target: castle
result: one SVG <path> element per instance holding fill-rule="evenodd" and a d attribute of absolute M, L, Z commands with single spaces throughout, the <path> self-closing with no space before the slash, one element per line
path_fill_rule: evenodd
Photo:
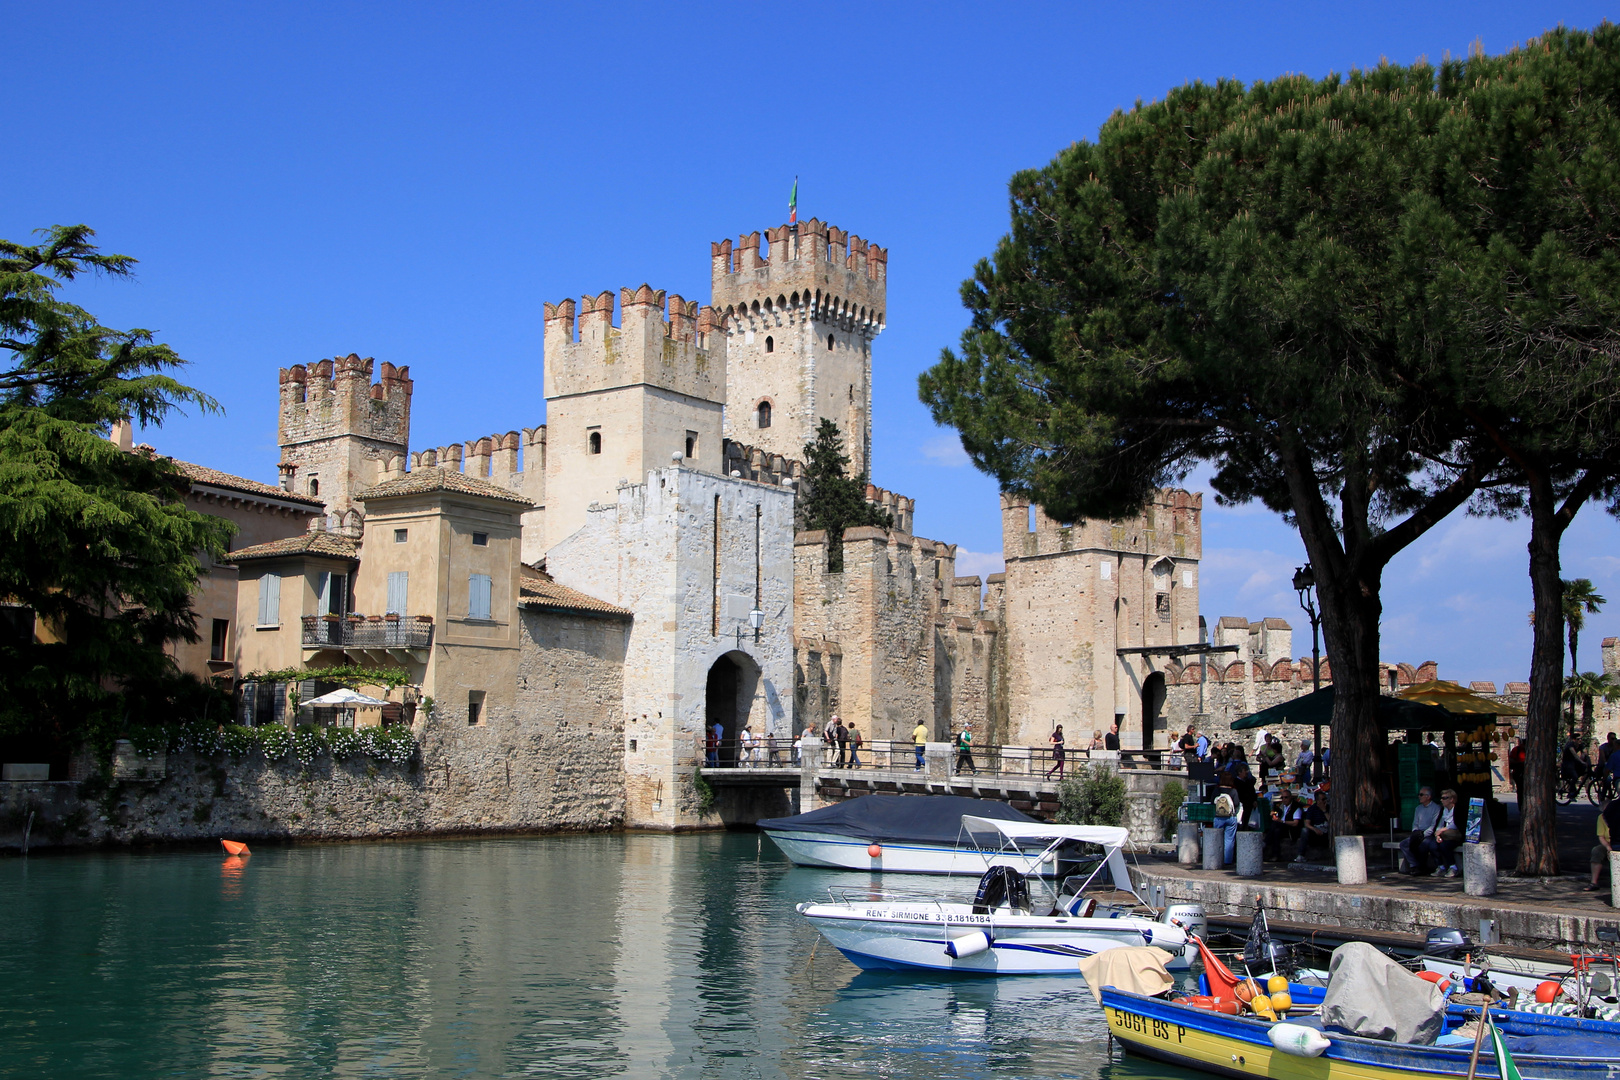
<path fill-rule="evenodd" d="M 1212 635 L 1198 616 L 1201 494 L 1166 489 L 1130 521 L 1059 523 L 1021 499 L 1002 496 L 1005 573 L 957 577 L 955 545 L 913 535 L 913 501 L 873 486 L 866 498 L 891 512 L 891 527 L 847 529 L 838 571 L 825 534 L 794 529 L 802 450 L 824 418 L 837 423 L 857 471 L 871 463 L 872 347 L 885 325 L 888 251 L 815 219 L 712 244 L 709 305 L 645 286 L 544 304 L 545 424 L 412 451 L 409 438 L 414 382 L 408 369 L 350 355 L 280 372 L 281 493 L 296 508 L 320 506 L 309 529 L 235 549 L 235 623 L 224 636 L 245 722 L 289 722 L 326 688 L 320 669 L 343 664 L 403 669 L 407 682 L 374 719 L 413 723 L 422 739 L 424 773 L 448 796 L 442 828 L 557 826 L 604 821 L 671 830 L 703 823 L 691 776 L 713 724 L 731 740 L 745 727 L 786 742 L 837 713 L 871 740 L 907 740 L 918 723 L 938 742 L 965 728 L 981 744 L 1041 745 L 1060 722 L 1074 746 L 1118 722 L 1123 748 L 1166 747 L 1191 718 L 1233 719 L 1311 683 L 1282 620 L 1220 620 Z"/>

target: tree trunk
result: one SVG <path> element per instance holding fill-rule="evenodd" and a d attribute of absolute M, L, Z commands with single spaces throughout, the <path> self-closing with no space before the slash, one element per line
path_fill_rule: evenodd
<path fill-rule="evenodd" d="M 1537 476 L 1528 482 L 1531 521 L 1530 570 L 1534 607 L 1530 691 L 1526 722 L 1526 755 L 1523 790 L 1520 795 L 1521 830 L 1517 871 L 1518 876 L 1552 876 L 1559 873 L 1556 822 L 1556 787 L 1558 776 L 1563 642 L 1562 593 L 1559 549 L 1562 532 L 1554 490 L 1550 481 Z"/>
<path fill-rule="evenodd" d="M 1329 802 L 1330 824 L 1334 835 L 1352 835 L 1387 828 L 1383 768 L 1387 738 L 1376 716 L 1381 683 L 1378 657 L 1381 608 L 1378 580 L 1367 582 L 1352 581 L 1339 598 L 1331 623 L 1324 617 L 1324 636 L 1327 642 L 1334 692 L 1331 744 L 1334 748 L 1332 797 Z M 1324 616 L 1329 605 L 1324 597 Z"/>

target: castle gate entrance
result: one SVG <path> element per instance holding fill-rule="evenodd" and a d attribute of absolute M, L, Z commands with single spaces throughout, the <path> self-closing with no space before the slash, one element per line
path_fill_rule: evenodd
<path fill-rule="evenodd" d="M 711 731 L 718 723 L 722 732 L 720 767 L 738 767 L 739 734 L 748 723 L 760 675 L 758 664 L 744 652 L 734 650 L 718 658 L 711 667 L 707 676 L 705 698 L 705 724 Z M 755 758 L 763 764 L 765 756 L 762 748 Z M 755 737 L 764 736 L 763 730 L 754 730 Z"/>
<path fill-rule="evenodd" d="M 1144 680 L 1142 692 L 1141 729 L 1141 749 L 1155 749 L 1155 736 L 1161 713 L 1167 694 L 1164 675 L 1159 672 L 1153 672 Z"/>

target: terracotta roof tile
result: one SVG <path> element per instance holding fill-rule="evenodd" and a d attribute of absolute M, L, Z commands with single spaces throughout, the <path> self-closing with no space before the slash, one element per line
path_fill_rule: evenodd
<path fill-rule="evenodd" d="M 533 502 L 510 490 L 481 479 L 443 468 L 419 468 L 399 477 L 385 481 L 358 493 L 355 497 L 363 501 L 392 497 L 430 493 L 440 491 L 479 496 L 531 507 Z"/>
<path fill-rule="evenodd" d="M 171 459 L 180 472 L 194 483 L 223 488 L 255 495 L 304 504 L 315 510 L 325 509 L 322 501 L 295 494 L 278 487 L 176 459 Z"/>
<path fill-rule="evenodd" d="M 359 558 L 359 543 L 353 539 L 326 532 L 307 532 L 299 535 L 257 545 L 230 552 L 224 561 L 234 563 L 259 559 L 280 558 L 302 555 L 310 555 L 349 559 Z"/>
<path fill-rule="evenodd" d="M 557 583 L 546 573 L 525 565 L 521 569 L 519 606 L 542 609 L 565 610 L 626 617 L 634 617 L 632 612 Z"/>

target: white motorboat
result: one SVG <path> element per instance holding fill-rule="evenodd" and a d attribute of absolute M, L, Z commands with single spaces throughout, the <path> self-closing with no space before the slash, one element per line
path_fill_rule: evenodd
<path fill-rule="evenodd" d="M 1134 893 L 1123 855 L 1128 830 L 1113 827 L 1055 825 L 964 816 L 961 822 L 984 871 L 977 896 L 970 902 L 902 895 L 877 890 L 833 889 L 833 902 L 799 904 L 798 909 L 825 938 L 857 966 L 871 970 L 922 970 L 990 975 L 1023 974 L 1079 974 L 1079 960 L 1116 946 L 1155 946 L 1169 953 L 1169 967 L 1186 967 L 1188 934 L 1204 930 L 1203 910 L 1193 904 L 1167 908 L 1161 916 Z M 1037 844 L 1035 865 L 1055 865 L 1059 848 L 1069 857 L 1078 849 L 1098 852 L 1089 873 L 1074 874 L 1043 903 L 1031 904 L 1026 877 L 1013 867 L 996 861 L 1008 852 L 1026 853 Z M 1103 902 L 1088 894 L 1094 885 L 1114 897 Z"/>
<path fill-rule="evenodd" d="M 761 820 L 758 825 L 795 865 L 845 870 L 979 876 L 988 868 L 984 858 L 961 834 L 960 823 L 967 815 L 1039 824 L 1032 818 L 999 801 L 956 796 L 870 794 L 793 817 Z M 1055 853 L 1043 863 L 1044 842 L 996 852 L 992 865 L 1010 865 L 1026 876 L 1053 877 L 1072 869 L 1068 859 L 1060 861 Z"/>

